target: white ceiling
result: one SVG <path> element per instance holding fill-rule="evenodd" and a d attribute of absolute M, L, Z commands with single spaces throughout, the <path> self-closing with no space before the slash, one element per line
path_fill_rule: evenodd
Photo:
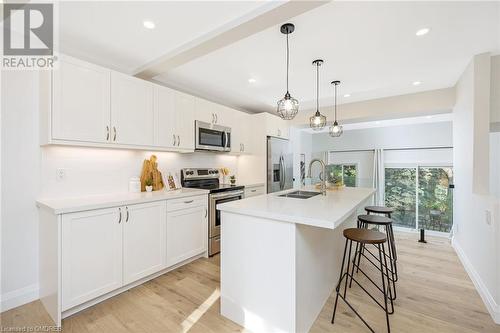
<path fill-rule="evenodd" d="M 329 82 L 334 79 L 341 79 L 340 102 L 351 102 L 453 86 L 473 55 L 486 51 L 500 52 L 500 2 L 347 2 L 335 1 L 300 15 L 290 21 L 296 25 L 296 30 L 291 36 L 291 74 L 290 91 L 301 103 L 301 110 L 313 107 L 315 95 L 315 71 L 310 61 L 322 57 L 326 62 L 321 69 L 321 93 L 323 105 L 332 104 L 332 91 Z M 265 5 L 263 1 L 127 1 L 89 2 L 60 2 L 60 51 L 131 74 L 144 65 Z M 274 111 L 276 101 L 285 93 L 285 40 L 277 25 L 168 71 L 154 78 L 167 85 L 237 108 L 252 111 Z M 415 31 L 424 26 L 432 29 L 428 35 L 416 38 Z M 154 21 L 157 27 L 150 31 L 142 26 L 144 20 Z M 411 84 L 416 80 L 423 82 L 418 87 Z M 347 93 L 351 94 L 349 100 L 341 96 Z M 257 81 L 251 84 L 247 81 L 252 77 Z"/>
<path fill-rule="evenodd" d="M 233 20 L 250 12 L 264 3 L 256 1 L 67 1 L 59 3 L 59 23 L 60 51 L 75 56 L 128 73 L 133 73 L 136 69 L 181 46 Z M 145 20 L 154 21 L 155 29 L 151 30 L 144 28 L 143 24 Z"/>
<path fill-rule="evenodd" d="M 315 106 L 315 70 L 310 62 L 318 57 L 326 60 L 321 70 L 321 94 L 324 98 L 323 105 L 332 104 L 333 91 L 329 83 L 334 78 L 342 81 L 339 91 L 341 103 L 398 95 L 453 86 L 473 55 L 487 51 L 500 52 L 500 2 L 342 2 L 336 1 L 296 17 L 291 22 L 296 25 L 296 30 L 291 36 L 291 74 L 290 93 L 300 101 L 302 110 Z M 228 105 L 252 111 L 274 111 L 276 102 L 285 93 L 285 39 L 277 25 L 170 71 L 155 78 L 164 83 Z M 423 27 L 431 27 L 431 32 L 425 36 L 416 37 L 414 32 Z M 413 81 L 422 81 L 420 86 L 413 86 Z M 247 83 L 249 78 L 256 78 L 254 84 Z M 349 99 L 341 97 L 347 93 L 352 94 Z"/>

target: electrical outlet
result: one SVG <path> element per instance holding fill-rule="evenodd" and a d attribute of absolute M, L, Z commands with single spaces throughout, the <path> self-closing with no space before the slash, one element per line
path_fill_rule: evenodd
<path fill-rule="evenodd" d="M 56 171 L 56 178 L 58 181 L 62 181 L 65 180 L 66 176 L 66 169 L 62 168 L 58 168 Z"/>
<path fill-rule="evenodd" d="M 485 213 L 485 217 L 486 223 L 487 225 L 491 225 L 492 223 L 492 214 L 490 210 L 486 210 Z"/>

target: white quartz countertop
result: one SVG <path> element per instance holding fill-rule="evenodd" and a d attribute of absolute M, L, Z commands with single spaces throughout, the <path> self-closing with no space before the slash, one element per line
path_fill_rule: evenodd
<path fill-rule="evenodd" d="M 54 198 L 41 198 L 36 201 L 38 207 L 50 210 L 54 215 L 81 211 L 135 204 L 172 199 L 208 194 L 207 190 L 184 188 L 178 190 L 168 191 L 164 190 L 160 191 L 135 193 L 126 192 L 76 197 Z"/>
<path fill-rule="evenodd" d="M 306 199 L 300 199 L 278 196 L 285 193 L 296 191 L 296 189 L 273 193 L 220 204 L 216 207 L 223 212 L 229 212 L 269 219 L 326 228 L 334 229 L 344 221 L 349 216 L 356 211 L 358 206 L 363 203 L 372 196 L 375 191 L 373 188 L 352 188 L 346 187 L 339 190 L 328 190 L 326 196 L 319 195 Z M 313 187 L 305 187 L 300 190 L 312 191 L 319 192 Z"/>

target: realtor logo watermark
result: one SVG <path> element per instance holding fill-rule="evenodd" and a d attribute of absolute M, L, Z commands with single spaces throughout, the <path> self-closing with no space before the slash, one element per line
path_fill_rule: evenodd
<path fill-rule="evenodd" d="M 54 45 L 54 3 L 31 3 L 15 3 L 3 4 L 3 48 L 2 69 L 53 69 L 55 59 Z"/>

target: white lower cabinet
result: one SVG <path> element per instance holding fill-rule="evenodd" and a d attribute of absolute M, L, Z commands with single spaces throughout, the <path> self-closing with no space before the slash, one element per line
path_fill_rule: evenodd
<path fill-rule="evenodd" d="M 207 249 L 207 204 L 208 200 L 206 194 L 183 198 L 150 202 L 64 214 L 61 215 L 61 290 L 61 311 L 68 310 L 144 278 L 192 257 L 206 253 Z"/>
<path fill-rule="evenodd" d="M 103 209 L 67 214 L 63 215 L 62 220 L 62 311 L 95 298 L 122 286 L 122 227 L 118 208 Z"/>
<path fill-rule="evenodd" d="M 165 267 L 166 219 L 166 201 L 158 201 L 156 202 L 126 206 L 123 219 L 123 283 L 128 284 L 158 271 Z"/>
<path fill-rule="evenodd" d="M 182 261 L 206 251 L 208 238 L 207 234 L 208 220 L 208 203 L 206 197 L 198 204 L 193 200 L 184 200 L 185 204 L 188 208 L 181 208 L 172 212 L 170 207 L 176 207 L 180 206 L 172 201 L 172 204 L 168 203 L 169 207 L 167 215 L 167 229 L 166 233 L 167 237 L 167 266 L 172 266 Z"/>

